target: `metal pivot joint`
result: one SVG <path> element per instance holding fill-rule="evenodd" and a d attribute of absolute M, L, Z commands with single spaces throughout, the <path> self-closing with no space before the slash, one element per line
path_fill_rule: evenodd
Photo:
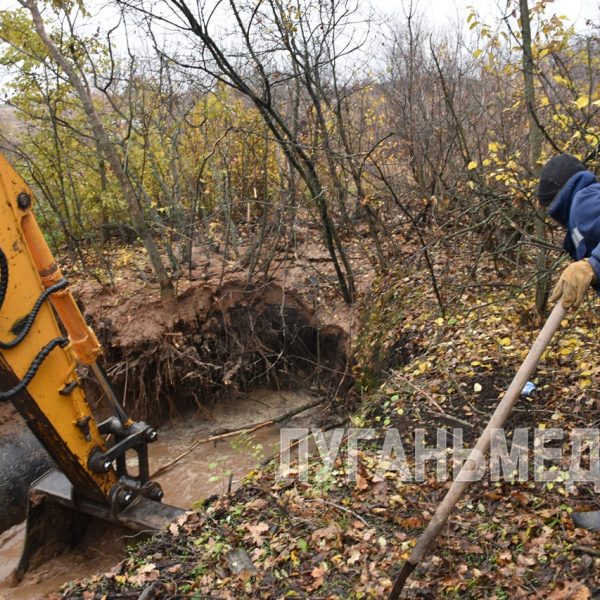
<path fill-rule="evenodd" d="M 113 507 L 127 505 L 137 496 L 141 495 L 159 501 L 163 498 L 163 493 L 159 484 L 150 481 L 148 451 L 147 445 L 157 440 L 158 435 L 156 430 L 142 421 L 136 422 L 128 420 L 127 424 L 123 424 L 120 418 L 114 416 L 98 424 L 99 433 L 109 436 L 114 441 L 108 450 L 104 451 L 97 447 L 91 452 L 88 461 L 88 465 L 91 470 L 98 473 L 108 472 L 115 462 L 119 484 L 112 489 L 110 496 L 110 502 Z M 129 473 L 126 456 L 127 450 L 133 450 L 137 455 L 138 474 L 134 475 Z"/>

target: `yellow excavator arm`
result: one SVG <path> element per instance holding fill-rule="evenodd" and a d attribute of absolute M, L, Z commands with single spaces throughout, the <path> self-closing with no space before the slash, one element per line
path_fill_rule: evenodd
<path fill-rule="evenodd" d="M 94 333 L 87 325 L 73 298 L 32 212 L 33 193 L 4 157 L 0 156 L 0 265 L 0 401 L 11 401 L 60 469 L 50 472 L 34 485 L 35 506 L 29 505 L 28 539 L 18 575 L 26 570 L 33 553 L 42 542 L 34 533 L 40 530 L 39 523 L 31 523 L 33 512 L 40 521 L 40 495 L 48 502 L 56 502 L 68 508 L 138 529 L 156 529 L 177 516 L 182 511 L 159 503 L 163 494 L 159 485 L 149 480 L 147 444 L 157 439 L 156 431 L 144 423 L 131 420 L 120 405 L 106 377 L 97 362 L 102 349 Z M 80 384 L 78 368 L 87 368 L 100 384 L 114 415 L 99 424 L 94 417 Z M 126 457 L 128 451 L 136 452 L 138 460 L 137 471 L 133 477 L 128 471 Z"/>

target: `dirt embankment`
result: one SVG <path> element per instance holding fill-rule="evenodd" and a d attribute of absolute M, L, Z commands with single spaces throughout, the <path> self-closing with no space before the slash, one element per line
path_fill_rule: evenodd
<path fill-rule="evenodd" d="M 317 315 L 309 297 L 310 290 L 299 285 L 294 289 L 285 283 L 272 281 L 248 284 L 242 275 L 233 273 L 225 278 L 180 282 L 178 294 L 171 298 L 160 297 L 155 289 L 132 277 L 122 283 L 116 292 L 111 292 L 91 281 L 80 282 L 76 287 L 76 295 L 104 347 L 106 368 L 124 404 L 134 417 L 142 417 L 155 422 L 191 408 L 209 410 L 210 403 L 223 395 L 247 390 L 253 386 L 264 385 L 280 388 L 314 385 L 322 392 L 334 394 L 350 382 L 350 367 L 347 357 L 348 332 L 341 324 L 329 324 Z M 99 391 L 92 381 L 87 381 L 86 388 L 92 400 L 98 399 Z"/>

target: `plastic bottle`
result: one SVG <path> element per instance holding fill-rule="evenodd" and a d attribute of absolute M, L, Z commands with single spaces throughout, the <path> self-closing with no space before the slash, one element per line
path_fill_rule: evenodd
<path fill-rule="evenodd" d="M 521 391 L 521 396 L 527 398 L 533 396 L 537 389 L 535 384 L 528 380 Z"/>

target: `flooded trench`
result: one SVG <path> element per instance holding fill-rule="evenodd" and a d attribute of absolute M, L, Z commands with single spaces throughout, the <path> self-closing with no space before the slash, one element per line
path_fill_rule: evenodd
<path fill-rule="evenodd" d="M 224 429 L 231 430 L 246 428 L 265 422 L 315 402 L 316 398 L 307 391 L 276 391 L 266 388 L 260 388 L 231 399 L 223 399 L 213 407 L 209 413 L 192 413 L 174 420 L 159 429 L 160 439 L 150 447 L 151 472 L 172 464 L 175 459 L 194 447 L 190 452 L 156 479 L 162 486 L 165 493 L 164 502 L 184 508 L 191 508 L 197 503 L 215 494 L 221 494 L 238 487 L 246 474 L 267 457 L 278 451 L 280 428 L 286 426 L 303 427 L 319 422 L 319 407 L 306 410 L 286 422 L 261 428 L 251 433 L 232 436 L 206 443 L 197 443 Z M 19 558 L 24 537 L 24 522 L 0 534 L 0 600 L 37 600 L 58 589 L 67 581 L 108 571 L 122 558 L 127 544 L 135 543 L 135 536 L 99 539 L 84 550 L 77 550 L 47 562 L 34 572 L 29 572 L 19 587 L 12 587 L 11 576 Z"/>

